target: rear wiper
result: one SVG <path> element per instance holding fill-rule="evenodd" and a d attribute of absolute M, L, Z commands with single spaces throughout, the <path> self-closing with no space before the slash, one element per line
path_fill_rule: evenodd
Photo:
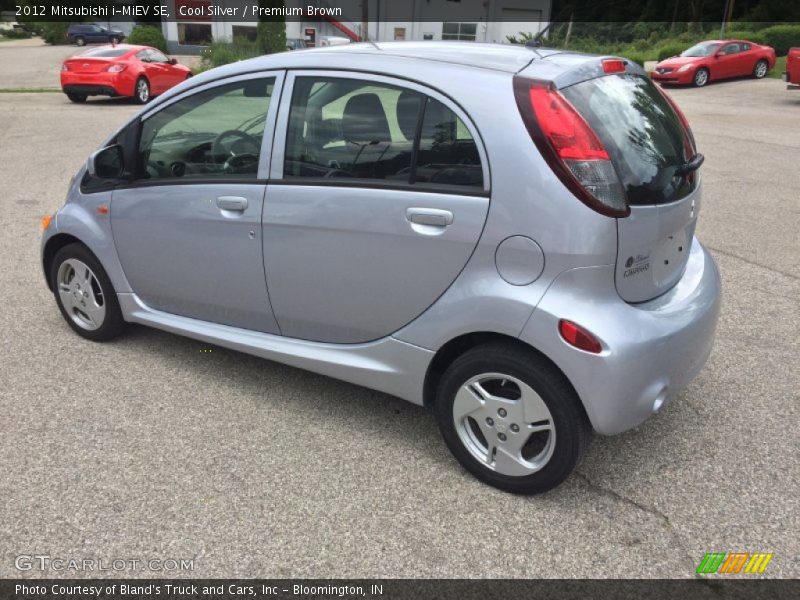
<path fill-rule="evenodd" d="M 704 154 L 697 153 L 689 160 L 685 163 L 679 166 L 676 170 L 675 175 L 678 176 L 684 176 L 692 172 L 697 170 L 703 163 L 705 159 Z"/>

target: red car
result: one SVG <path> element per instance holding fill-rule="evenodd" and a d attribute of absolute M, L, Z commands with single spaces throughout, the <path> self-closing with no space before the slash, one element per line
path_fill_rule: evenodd
<path fill-rule="evenodd" d="M 64 61 L 61 72 L 61 84 L 62 90 L 72 102 L 80 103 L 85 102 L 88 96 L 97 95 L 132 97 L 141 104 L 148 102 L 150 98 L 166 91 L 191 76 L 191 70 L 185 66 L 181 65 L 158 50 L 150 47 L 124 44 L 126 45 L 107 45 L 94 48 Z"/>
<path fill-rule="evenodd" d="M 679 84 L 692 84 L 698 87 L 705 86 L 709 81 L 750 75 L 756 78 L 762 78 L 774 67 L 776 59 L 775 49 L 743 40 L 703 41 L 685 51 L 681 55 L 664 60 L 658 63 L 651 75 L 654 80 L 662 83 Z"/>
<path fill-rule="evenodd" d="M 787 56 L 786 65 L 786 71 L 784 74 L 784 79 L 787 83 L 787 89 L 800 89 L 800 48 L 790 48 Z"/>

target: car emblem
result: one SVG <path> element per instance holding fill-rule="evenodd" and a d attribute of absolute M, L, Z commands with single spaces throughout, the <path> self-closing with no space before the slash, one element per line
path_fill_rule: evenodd
<path fill-rule="evenodd" d="M 81 66 L 84 68 L 89 68 L 90 65 L 87 63 L 86 63 Z"/>

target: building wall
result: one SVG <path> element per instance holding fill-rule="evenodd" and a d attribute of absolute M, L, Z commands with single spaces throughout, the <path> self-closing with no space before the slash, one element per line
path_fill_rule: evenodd
<path fill-rule="evenodd" d="M 544 28 L 549 21 L 552 0 L 402 0 L 366 0 L 368 4 L 368 17 L 367 30 L 369 39 L 377 41 L 457 39 L 484 42 L 505 42 L 508 35 L 516 35 L 522 32 L 535 34 Z M 162 27 L 171 53 L 199 54 L 205 46 L 199 39 L 199 35 L 207 32 L 212 40 L 231 40 L 235 34 L 255 33 L 254 23 L 236 23 L 219 20 L 201 20 L 179 17 L 177 22 L 163 22 Z M 345 37 L 341 31 L 325 20 L 312 20 L 303 22 L 289 21 L 286 25 L 287 38 L 304 38 L 306 28 L 314 28 L 318 46 L 321 38 L 326 36 Z M 337 0 L 335 5 L 343 7 L 344 15 L 338 20 L 357 36 L 361 34 L 361 0 Z M 252 4 L 253 0 L 216 0 L 215 4 L 230 6 Z M 286 0 L 287 7 L 307 5 L 303 0 Z M 179 5 L 187 0 L 166 0 L 175 15 L 176 1 Z M 323 0 L 317 4 L 327 6 Z"/>

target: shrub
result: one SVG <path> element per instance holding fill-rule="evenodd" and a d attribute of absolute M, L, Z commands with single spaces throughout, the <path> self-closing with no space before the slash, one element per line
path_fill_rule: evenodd
<path fill-rule="evenodd" d="M 642 67 L 644 67 L 644 62 L 651 59 L 645 54 L 634 49 L 633 49 L 619 53 L 622 57 L 627 59 L 638 64 Z"/>
<path fill-rule="evenodd" d="M 143 25 L 145 26 L 136 26 L 126 40 L 132 44 L 148 46 L 158 49 L 167 54 L 167 45 L 166 40 L 160 28 L 155 26 Z"/>
<path fill-rule="evenodd" d="M 66 36 L 69 25 L 69 23 L 59 22 L 48 22 L 42 24 L 42 28 L 41 35 L 44 42 L 46 43 L 55 45 L 60 44 L 69 44 L 70 42 Z"/>
<path fill-rule="evenodd" d="M 774 48 L 778 56 L 783 56 L 788 54 L 789 47 L 800 47 L 800 25 L 777 25 L 763 29 L 759 32 L 763 38 L 763 43 Z"/>
<path fill-rule="evenodd" d="M 31 34 L 27 31 L 21 28 L 14 28 L 0 32 L 0 36 L 4 37 L 8 39 L 27 39 L 31 37 Z"/>
<path fill-rule="evenodd" d="M 688 48 L 687 44 L 677 43 L 670 43 L 661 47 L 658 51 L 657 60 L 660 61 L 676 56 Z"/>
<path fill-rule="evenodd" d="M 261 55 L 258 42 L 241 37 L 237 37 L 231 42 L 214 42 L 207 49 L 203 51 L 201 59 L 201 67 L 195 72 L 201 72 L 208 69 L 251 58 Z"/>
<path fill-rule="evenodd" d="M 729 31 L 726 31 L 723 39 L 737 39 L 750 41 L 759 44 L 764 44 L 764 36 L 759 32 L 739 30 L 733 30 Z"/>
<path fill-rule="evenodd" d="M 287 47 L 286 36 L 286 27 L 284 22 L 277 20 L 273 22 L 267 21 L 259 22 L 257 28 L 257 43 L 261 54 L 268 54 L 286 51 Z"/>

